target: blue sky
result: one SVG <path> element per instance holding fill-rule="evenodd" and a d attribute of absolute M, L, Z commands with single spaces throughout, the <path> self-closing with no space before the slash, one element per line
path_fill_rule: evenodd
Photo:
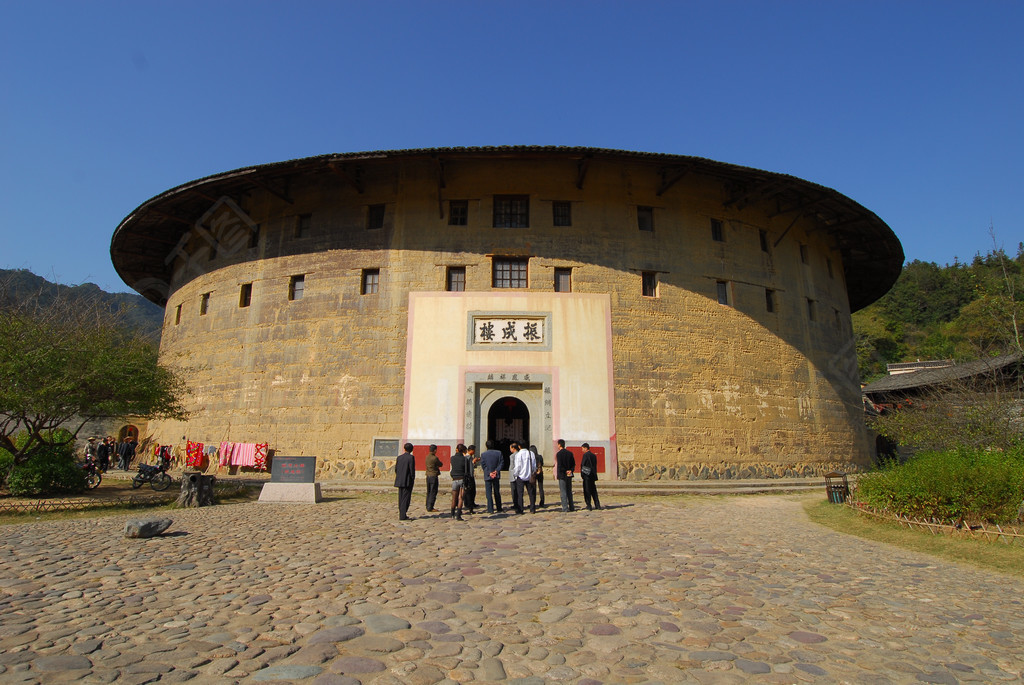
<path fill-rule="evenodd" d="M 95 282 L 106 290 L 127 291 L 109 263 L 109 239 L 121 219 L 146 199 L 183 182 L 238 167 L 333 152 L 469 145 L 577 145 L 692 155 L 794 175 L 836 189 L 880 215 L 902 240 L 907 258 L 946 263 L 992 249 L 989 226 L 1012 254 L 1024 231 L 1024 2 L 797 2 L 578 2 L 542 1 L 319 2 L 203 1 L 68 2 L 0 0 L 0 268 L 25 268 L 63 283 Z"/>

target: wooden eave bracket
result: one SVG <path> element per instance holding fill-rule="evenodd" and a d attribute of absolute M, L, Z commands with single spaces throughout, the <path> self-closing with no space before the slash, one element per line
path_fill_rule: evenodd
<path fill-rule="evenodd" d="M 294 205 L 295 203 L 293 199 L 288 196 L 285 192 L 277 190 L 265 182 L 253 176 L 248 176 L 247 180 L 258 187 L 263 189 L 290 205 Z"/>
<path fill-rule="evenodd" d="M 668 169 L 664 168 L 660 170 L 661 179 L 661 183 L 656 193 L 658 197 L 662 196 L 669 189 L 689 173 L 689 168 L 674 168 L 671 174 Z"/>
<path fill-rule="evenodd" d="M 584 188 L 584 184 L 592 158 L 589 154 L 581 159 L 577 164 L 577 172 L 576 187 L 581 190 Z"/>
<path fill-rule="evenodd" d="M 350 174 L 346 167 L 332 162 L 328 165 L 331 171 L 350 184 L 360 195 L 364 193 L 364 185 L 361 176 L 361 168 L 357 166 L 354 174 Z"/>
<path fill-rule="evenodd" d="M 741 210 L 750 205 L 763 200 L 771 198 L 774 194 L 779 185 L 778 181 L 773 180 L 758 184 L 750 188 L 736 194 L 723 203 L 723 207 L 734 207 Z"/>

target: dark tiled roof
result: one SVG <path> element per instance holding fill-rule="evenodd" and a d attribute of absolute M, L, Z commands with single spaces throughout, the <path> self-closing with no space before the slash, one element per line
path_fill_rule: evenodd
<path fill-rule="evenodd" d="M 833 189 L 791 176 L 691 156 L 582 147 L 536 146 L 497 146 L 489 147 L 456 147 L 339 153 L 246 167 L 197 179 L 168 190 L 144 202 L 122 221 L 112 237 L 111 254 L 115 269 L 126 283 L 157 304 L 164 304 L 168 293 L 160 288 L 171 280 L 166 256 L 216 198 L 259 188 L 265 189 L 287 187 L 287 179 L 292 176 L 421 158 L 444 162 L 462 159 L 553 159 L 627 161 L 647 163 L 658 168 L 666 179 L 679 179 L 686 173 L 718 178 L 728 185 L 731 198 L 725 203 L 736 208 L 770 201 L 778 212 L 812 217 L 834 240 L 842 255 L 851 310 L 858 310 L 885 294 L 901 272 L 904 256 L 901 244 L 891 229 L 874 213 Z"/>
<path fill-rule="evenodd" d="M 956 381 L 994 373 L 1020 363 L 1024 357 L 1020 352 L 997 357 L 984 359 L 937 369 L 929 369 L 888 376 L 869 384 L 862 389 L 862 393 L 869 396 L 943 385 Z"/>

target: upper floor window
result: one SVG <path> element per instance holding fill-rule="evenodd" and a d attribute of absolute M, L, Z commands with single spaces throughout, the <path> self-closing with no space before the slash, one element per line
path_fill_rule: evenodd
<path fill-rule="evenodd" d="M 646 297 L 658 297 L 658 283 L 657 272 L 649 271 L 645 271 L 641 273 L 642 279 L 642 294 Z"/>
<path fill-rule="evenodd" d="M 449 203 L 449 216 L 448 225 L 464 226 L 468 224 L 468 200 L 451 200 Z"/>
<path fill-rule="evenodd" d="M 385 204 L 373 204 L 367 206 L 367 221 L 366 225 L 367 229 L 376 229 L 383 228 L 385 216 Z"/>
<path fill-rule="evenodd" d="M 242 308 L 249 307 L 251 303 L 252 287 L 252 283 L 241 284 L 240 290 L 239 307 Z"/>
<path fill-rule="evenodd" d="M 572 203 L 568 201 L 555 201 L 552 203 L 553 215 L 553 226 L 572 226 L 572 221 L 571 211 L 572 209 Z"/>
<path fill-rule="evenodd" d="M 571 268 L 556 268 L 554 271 L 554 292 L 572 292 L 571 281 Z"/>
<path fill-rule="evenodd" d="M 808 298 L 806 301 L 807 305 L 807 316 L 810 321 L 816 321 L 816 302 L 813 300 Z"/>
<path fill-rule="evenodd" d="M 529 195 L 495 195 L 493 202 L 493 226 L 499 228 L 522 228 L 529 227 Z"/>
<path fill-rule="evenodd" d="M 200 315 L 207 315 L 209 308 L 209 304 L 211 293 L 208 292 L 201 295 L 200 304 Z"/>
<path fill-rule="evenodd" d="M 262 225 L 260 224 L 255 224 L 251 226 L 248 245 L 249 248 L 253 248 L 258 247 L 260 238 Z"/>
<path fill-rule="evenodd" d="M 800 258 L 802 263 L 807 264 L 809 263 L 808 245 L 801 243 L 799 246 Z"/>
<path fill-rule="evenodd" d="M 769 252 L 768 236 L 767 231 L 763 230 L 759 230 L 759 238 L 761 251 L 767 253 Z"/>
<path fill-rule="evenodd" d="M 717 219 L 711 219 L 711 235 L 713 241 L 722 242 L 726 239 L 724 237 L 723 222 Z"/>
<path fill-rule="evenodd" d="M 637 206 L 637 223 L 639 231 L 654 231 L 654 222 L 653 207 L 647 206 Z"/>
<path fill-rule="evenodd" d="M 302 238 L 308 236 L 311 230 L 312 214 L 304 214 L 298 216 L 296 221 L 295 234 L 295 238 Z"/>
<path fill-rule="evenodd" d="M 528 288 L 528 258 L 495 257 L 493 261 L 493 270 L 492 283 L 494 288 Z"/>
<path fill-rule="evenodd" d="M 771 313 L 775 312 L 776 307 L 775 298 L 775 291 L 770 289 L 765 289 L 765 297 L 766 311 Z"/>
<path fill-rule="evenodd" d="M 370 294 L 376 294 L 379 292 L 380 274 L 380 269 L 364 269 L 362 273 L 362 277 L 361 294 L 365 295 Z"/>
<path fill-rule="evenodd" d="M 289 286 L 288 299 L 293 301 L 302 299 L 304 295 L 304 274 L 302 275 L 294 275 L 290 277 Z"/>
<path fill-rule="evenodd" d="M 718 303 L 724 305 L 729 305 L 729 292 L 728 283 L 724 281 L 716 281 L 716 288 Z"/>
<path fill-rule="evenodd" d="M 180 304 L 176 306 L 175 325 L 176 325 L 180 324 L 182 308 L 182 304 Z"/>
<path fill-rule="evenodd" d="M 463 265 L 458 267 L 448 267 L 446 277 L 446 290 L 450 292 L 463 292 L 466 288 L 466 270 Z"/>

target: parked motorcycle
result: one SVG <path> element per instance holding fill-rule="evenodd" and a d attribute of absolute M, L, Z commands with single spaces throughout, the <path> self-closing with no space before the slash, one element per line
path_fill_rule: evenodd
<path fill-rule="evenodd" d="M 165 490 L 171 485 L 172 481 L 171 477 L 166 473 L 170 466 L 170 460 L 164 457 L 159 457 L 157 465 L 138 464 L 138 473 L 132 478 L 132 486 L 134 490 L 148 482 L 154 490 L 161 491 Z"/>
<path fill-rule="evenodd" d="M 88 489 L 94 489 L 100 485 L 102 478 L 97 462 L 92 456 L 87 455 L 82 465 L 82 467 L 85 472 L 86 484 Z"/>

